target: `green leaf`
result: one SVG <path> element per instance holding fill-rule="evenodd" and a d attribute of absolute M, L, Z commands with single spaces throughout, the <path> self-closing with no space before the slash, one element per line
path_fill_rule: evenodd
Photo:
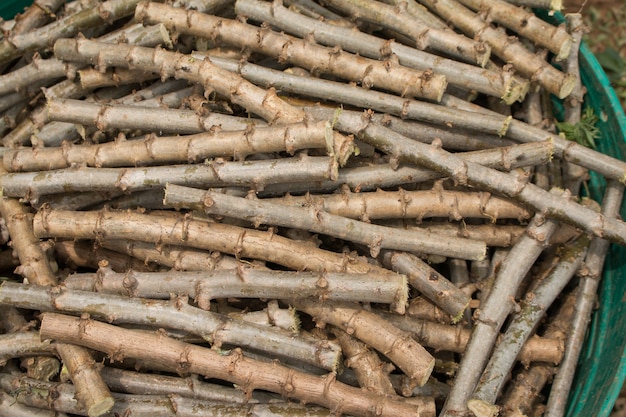
<path fill-rule="evenodd" d="M 595 149 L 595 141 L 600 135 L 600 130 L 595 126 L 598 120 L 598 118 L 591 107 L 586 107 L 582 114 L 580 122 L 573 124 L 566 122 L 557 122 L 556 125 L 560 131 L 562 136 L 569 140 L 573 141 L 589 148 Z"/>

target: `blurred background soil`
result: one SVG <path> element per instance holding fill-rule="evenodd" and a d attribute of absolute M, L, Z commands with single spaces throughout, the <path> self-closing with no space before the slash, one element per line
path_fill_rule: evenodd
<path fill-rule="evenodd" d="M 594 53 L 605 70 L 621 102 L 624 109 L 626 109 L 626 0 L 563 0 L 564 9 L 563 13 L 573 13 L 578 12 L 582 14 L 589 31 L 584 38 L 586 43 Z"/>

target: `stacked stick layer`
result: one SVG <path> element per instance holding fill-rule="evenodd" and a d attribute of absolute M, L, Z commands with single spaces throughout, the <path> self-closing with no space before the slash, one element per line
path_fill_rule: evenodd
<path fill-rule="evenodd" d="M 6 22 L 0 44 L 1 230 L 0 339 L 0 415 L 233 415 L 476 416 L 513 415 L 542 407 L 541 388 L 523 383 L 530 377 L 542 384 L 558 374 L 549 405 L 553 417 L 562 411 L 608 243 L 626 245 L 626 224 L 619 217 L 626 163 L 560 137 L 546 102 L 550 93 L 565 99 L 568 123 L 580 120 L 582 90 L 576 62 L 581 31 L 573 19 L 567 27 L 548 25 L 523 7 L 502 1 L 339 1 L 179 0 L 174 2 L 38 0 L 15 21 Z M 577 195 L 590 169 L 607 178 L 607 192 L 602 207 Z"/>

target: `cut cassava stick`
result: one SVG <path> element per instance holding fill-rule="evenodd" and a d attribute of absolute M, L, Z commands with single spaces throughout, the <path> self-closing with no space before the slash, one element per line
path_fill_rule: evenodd
<path fill-rule="evenodd" d="M 563 138 L 538 127 L 531 126 L 518 120 L 492 112 L 480 112 L 449 108 L 431 103 L 404 99 L 388 94 L 380 93 L 373 96 L 366 91 L 357 87 L 331 81 L 297 76 L 283 72 L 266 69 L 257 65 L 239 63 L 228 60 L 214 58 L 215 63 L 225 68 L 239 72 L 246 78 L 263 85 L 274 86 L 288 92 L 326 99 L 388 113 L 405 118 L 503 136 L 519 142 L 535 142 L 549 140 L 554 144 L 554 156 L 580 165 L 597 172 L 608 178 L 624 181 L 626 177 L 626 163 L 617 159 Z M 338 117 L 342 122 L 349 123 L 341 112 Z M 360 122 L 352 121 L 351 126 L 358 126 Z"/>
<path fill-rule="evenodd" d="M 131 269 L 139 271 L 153 271 L 158 270 L 158 266 L 151 262 L 145 262 L 129 255 L 100 247 L 89 241 L 56 241 L 54 247 L 54 253 L 63 264 L 74 268 L 79 267 L 88 267 L 93 269 L 97 269 L 102 261 L 106 262 L 108 268 L 118 272 L 122 272 Z"/>
<path fill-rule="evenodd" d="M 108 353 L 113 359 L 150 357 L 157 358 L 165 365 L 173 370 L 183 368 L 194 373 L 235 383 L 246 392 L 250 393 L 257 388 L 282 394 L 287 397 L 324 406 L 338 412 L 364 416 L 375 410 L 378 416 L 396 417 L 400 415 L 420 415 L 419 407 L 395 398 L 377 395 L 337 382 L 333 374 L 321 377 L 310 375 L 284 367 L 276 363 L 256 361 L 245 357 L 238 349 L 223 353 L 173 340 L 162 336 L 129 330 L 94 321 L 47 313 L 42 318 L 41 338 L 67 342 L 79 343 L 84 346 Z"/>
<path fill-rule="evenodd" d="M 519 35 L 532 41 L 541 47 L 545 47 L 556 55 L 556 60 L 562 60 L 568 56 L 572 44 L 572 40 L 570 35 L 563 25 L 556 26 L 549 24 L 525 9 L 511 4 L 504 0 L 458 0 L 463 4 L 477 12 L 481 12 L 485 20 L 496 22 L 514 31 Z"/>
<path fill-rule="evenodd" d="M 502 416 L 511 417 L 525 415 L 531 415 L 533 410 L 537 409 L 542 398 L 541 393 L 546 383 L 548 383 L 556 371 L 554 364 L 543 362 L 531 363 L 527 369 L 523 369 L 508 386 L 507 390 L 504 394 L 501 402 Z M 566 336 L 569 331 L 574 314 L 574 306 L 577 296 L 578 290 L 567 293 L 563 302 L 556 313 L 550 318 L 543 336 L 561 340 L 565 342 Z"/>
<path fill-rule="evenodd" d="M 528 85 L 516 85 L 517 79 L 503 73 L 480 68 L 421 51 L 393 41 L 383 39 L 358 31 L 354 28 L 331 24 L 327 21 L 316 19 L 282 6 L 279 2 L 263 2 L 255 0 L 238 0 L 235 4 L 236 11 L 251 19 L 265 22 L 302 38 L 312 36 L 315 41 L 326 46 L 339 46 L 345 50 L 375 59 L 382 59 L 392 53 L 402 65 L 424 71 L 429 69 L 445 76 L 449 84 L 473 90 L 503 99 L 508 103 L 512 103 L 520 99 Z M 149 18 L 150 14 L 148 10 L 145 15 Z"/>
<path fill-rule="evenodd" d="M 416 232 L 406 233 L 402 230 L 392 230 L 388 228 L 327 213 L 316 208 L 289 207 L 263 200 L 254 200 L 232 196 L 211 191 L 203 191 L 186 187 L 177 187 L 173 184 L 167 184 L 164 203 L 173 207 L 183 207 L 203 210 L 209 214 L 216 214 L 251 221 L 256 225 L 261 224 L 296 228 L 324 234 L 367 245 L 374 257 L 383 249 L 393 249 L 469 259 L 482 259 L 486 253 L 486 247 L 480 242 L 462 239 L 445 241 L 426 233 L 421 235 Z"/>
<path fill-rule="evenodd" d="M 445 223 L 439 222 L 427 222 L 414 226 L 410 226 L 409 230 L 416 228 L 427 230 L 431 233 L 443 236 L 451 236 L 462 237 L 485 242 L 489 247 L 511 247 L 524 232 L 524 226 L 519 225 L 478 224 L 479 225 L 467 224 L 462 221 L 455 223 L 449 222 Z"/>
<path fill-rule="evenodd" d="M 591 314 L 594 308 L 601 274 L 609 245 L 608 241 L 598 238 L 594 238 L 591 243 L 584 264 L 584 268 L 578 273 L 581 277 L 578 295 L 574 309 L 574 316 L 571 322 L 571 328 L 566 340 L 564 358 L 555 375 L 549 397 L 546 411 L 550 417 L 563 416 L 576 367 L 584 341 L 587 328 L 591 318 Z M 602 213 L 609 217 L 619 216 L 624 194 L 624 185 L 611 180 L 607 185 L 602 203 Z"/>
<path fill-rule="evenodd" d="M 420 2 L 425 5 L 468 36 L 485 42 L 491 46 L 493 54 L 505 61 L 510 63 L 524 76 L 535 81 L 548 91 L 561 98 L 567 97 L 571 92 L 574 86 L 574 81 L 572 77 L 556 69 L 543 59 L 526 49 L 520 41 L 508 37 L 504 31 L 496 29 L 478 15 L 455 0 L 421 0 Z"/>
<path fill-rule="evenodd" d="M 33 407 L 29 407 L 22 404 L 18 403 L 15 397 L 3 391 L 0 391 L 0 415 L 14 417 L 67 417 L 67 415 L 58 413 L 54 411 L 46 410 Z"/>
<path fill-rule="evenodd" d="M 98 417 L 108 412 L 113 406 L 115 402 L 107 386 L 100 376 L 96 364 L 88 350 L 82 347 L 60 343 L 56 343 L 54 348 L 62 360 L 76 389 L 76 397 L 84 406 L 89 417 Z"/>
<path fill-rule="evenodd" d="M 40 340 L 38 332 L 34 331 L 19 331 L 0 335 L 0 363 L 3 367 L 9 359 L 19 357 L 28 356 L 49 355 L 53 353 L 53 349 L 49 342 Z"/>
<path fill-rule="evenodd" d="M 360 386 L 368 391 L 384 395 L 395 395 L 395 391 L 388 374 L 393 370 L 393 365 L 382 362 L 379 356 L 366 345 L 339 328 L 333 327 L 331 331 L 335 336 L 340 344 L 343 352 L 345 365 L 349 368 L 354 370 Z"/>
<path fill-rule="evenodd" d="M 253 392 L 250 398 L 247 398 L 245 393 L 235 388 L 203 381 L 196 376 L 181 377 L 143 373 L 105 366 L 100 372 L 104 380 L 110 388 L 116 392 L 147 395 L 162 395 L 173 394 L 203 400 L 223 401 L 233 403 L 250 403 L 269 402 L 273 397 L 265 393 L 259 392 Z"/>
<path fill-rule="evenodd" d="M 409 15 L 403 14 L 401 9 L 392 7 L 378 1 L 366 1 L 352 0 L 344 1 L 324 0 L 324 3 L 347 14 L 352 18 L 362 19 L 382 26 L 407 36 L 415 43 L 415 47 L 421 50 L 428 49 L 441 52 L 445 55 L 457 58 L 475 65 L 484 66 L 489 59 L 490 49 L 486 44 L 478 42 L 452 31 L 440 30 L 429 26 L 418 19 L 414 19 Z"/>
<path fill-rule="evenodd" d="M 14 248 L 19 254 L 21 265 L 18 271 L 26 277 L 30 283 L 45 291 L 47 287 L 57 284 L 57 280 L 47 256 L 39 242 L 33 233 L 31 217 L 23 206 L 15 199 L 0 197 L 0 214 L 8 221 L 7 226 L 12 239 Z M 105 386 L 97 373 L 87 373 L 81 380 L 82 387 L 86 390 L 81 401 L 86 401 L 84 405 L 88 408 L 93 406 L 94 416 L 98 416 L 111 408 L 112 400 L 106 393 L 98 388 Z M 81 347 L 70 345 L 65 345 L 65 352 L 69 356 L 75 356 L 79 357 L 84 355 Z M 0 172 L 5 173 L 3 167 Z M 95 391 L 90 391 L 93 386 Z M 94 393 L 92 398 L 89 393 Z"/>
<path fill-rule="evenodd" d="M 176 95 L 187 91 L 194 90 L 195 86 L 184 88 L 188 83 L 184 80 L 169 80 L 163 83 L 156 82 L 145 88 L 138 91 L 133 89 L 129 94 L 118 100 L 114 100 L 117 104 L 135 106 L 150 107 L 154 109 L 154 113 L 162 113 L 162 106 L 173 107 L 170 93 L 177 90 Z M 50 121 L 29 138 L 33 147 L 53 147 L 60 146 L 65 142 L 73 142 L 80 138 L 90 138 L 94 134 L 93 130 L 98 128 L 57 121 Z M 191 115 L 183 110 L 184 115 L 178 115 L 186 120 L 187 125 L 195 118 L 197 122 L 196 126 L 203 131 L 207 130 L 202 126 L 211 119 L 215 120 L 218 116 L 214 114 L 204 117 L 198 114 Z M 230 125 L 236 123 L 237 119 L 233 117 L 229 118 L 223 117 L 222 126 L 228 130 Z M 245 128 L 246 124 L 241 122 L 239 129 Z M 88 96 L 85 101 L 90 103 L 92 96 Z M 120 86 L 119 90 L 129 86 Z M 180 101 L 177 102 L 176 107 L 180 106 Z"/>
<path fill-rule="evenodd" d="M 483 192 L 448 191 L 440 189 L 413 191 L 400 189 L 399 191 L 382 191 L 354 193 L 344 189 L 340 194 L 293 196 L 289 195 L 279 199 L 265 200 L 300 207 L 316 207 L 333 214 L 345 217 L 367 220 L 395 218 L 414 218 L 421 219 L 433 217 L 442 217 L 457 220 L 464 218 L 481 218 L 493 220 L 510 218 L 523 220 L 530 217 L 529 212 L 522 207 L 508 200 Z"/>
<path fill-rule="evenodd" d="M 251 113 L 258 115 L 269 122 L 298 122 L 304 120 L 304 112 L 288 104 L 278 97 L 273 89 L 264 90 L 246 81 L 236 74 L 221 69 L 213 64 L 208 60 L 197 60 L 188 55 L 175 52 L 166 51 L 159 48 L 152 48 L 106 44 L 85 39 L 60 39 L 55 44 L 54 50 L 56 58 L 92 64 L 101 69 L 112 66 L 133 69 L 139 69 L 159 74 L 162 78 L 171 77 L 181 78 L 201 84 L 207 92 L 215 91 L 220 94 L 229 98 L 232 103 L 240 105 L 245 108 Z"/>
<path fill-rule="evenodd" d="M 254 401 L 247 402 L 241 401 L 228 403 L 218 400 L 195 398 L 191 396 L 182 396 L 175 393 L 165 393 L 161 392 L 157 395 L 137 394 L 133 395 L 117 393 L 113 393 L 115 404 L 107 415 L 124 415 L 143 416 L 156 415 L 164 417 L 186 417 L 197 416 L 202 409 L 202 414 L 207 417 L 249 415 L 261 417 L 280 416 L 286 417 L 303 413 L 313 416 L 328 416 L 329 410 L 319 407 L 307 406 L 289 402 L 275 401 L 270 404 L 261 403 Z M 88 411 L 75 400 L 77 393 L 76 387 L 68 383 L 56 382 L 45 382 L 17 375 L 0 374 L 0 384 L 8 389 L 18 391 L 15 400 L 34 409 L 49 410 L 56 412 L 55 416 L 62 412 L 67 412 L 74 415 L 89 416 Z"/>
<path fill-rule="evenodd" d="M 262 270 L 252 267 L 240 267 L 235 269 L 189 272 L 177 271 L 148 273 L 129 270 L 123 273 L 116 273 L 107 269 L 100 269 L 97 274 L 72 274 L 63 281 L 66 288 L 88 291 L 94 291 L 145 298 L 169 299 L 171 294 L 187 294 L 197 302 L 199 307 L 206 310 L 210 309 L 210 301 L 219 298 L 290 299 L 296 297 L 309 297 L 325 300 L 357 301 L 393 304 L 406 304 L 408 296 L 408 289 L 405 275 L 377 274 L 370 272 L 366 274 L 354 274 L 333 272 L 279 271 Z"/>
<path fill-rule="evenodd" d="M 468 401 L 468 408 L 478 417 L 492 417 L 498 415 L 498 407 L 494 405 L 521 348 L 547 310 L 552 304 L 581 265 L 589 244 L 589 239 L 586 235 L 582 235 L 577 239 L 565 247 L 561 247 L 557 254 L 559 261 L 550 272 L 525 298 L 520 311 L 514 315 L 505 332 L 499 345 L 495 348 L 472 396 Z"/>
<path fill-rule="evenodd" d="M 421 386 L 426 383 L 432 372 L 435 362 L 433 357 L 407 333 L 390 324 L 375 314 L 364 309 L 359 304 L 349 303 L 326 302 L 322 303 L 311 300 L 299 299 L 290 301 L 295 308 L 312 316 L 318 327 L 323 327 L 326 323 L 331 324 L 345 331 L 387 357 L 412 380 L 415 385 Z"/>
<path fill-rule="evenodd" d="M 168 328 L 185 330 L 203 337 L 217 348 L 223 344 L 250 347 L 282 357 L 292 357 L 323 369 L 334 370 L 339 362 L 340 350 L 336 344 L 312 338 L 298 337 L 281 329 L 271 328 L 237 320 L 188 305 L 186 300 L 176 299 L 169 301 L 134 299 L 123 296 L 64 289 L 60 287 L 50 293 L 44 287 L 25 286 L 5 282 L 0 288 L 3 303 L 31 309 L 47 311 L 63 311 L 77 313 L 88 311 L 95 316 L 101 317 L 113 322 L 155 325 Z"/>
<path fill-rule="evenodd" d="M 331 74 L 350 81 L 359 82 L 363 88 L 374 88 L 392 91 L 401 96 L 423 98 L 435 101 L 440 101 L 447 85 L 446 77 L 427 71 L 423 72 L 399 65 L 391 61 L 383 62 L 350 54 L 337 48 L 332 49 L 276 32 L 268 28 L 261 28 L 229 19 L 192 11 L 187 11 L 153 3 L 144 2 L 141 7 L 137 7 L 135 14 L 138 21 L 161 20 L 169 30 L 212 39 L 273 57 L 283 62 L 288 62 L 312 71 L 317 74 Z"/>
<path fill-rule="evenodd" d="M 376 164 L 339 169 L 337 180 L 309 181 L 297 183 L 269 185 L 257 193 L 262 197 L 278 195 L 282 196 L 286 193 L 299 193 L 314 192 L 319 193 L 335 191 L 339 185 L 346 185 L 353 191 L 374 191 L 380 188 L 394 187 L 409 184 L 421 183 L 446 177 L 446 175 L 429 169 L 401 163 L 394 159 L 391 163 Z M 471 152 L 458 153 L 454 155 L 463 159 L 496 169 L 507 171 L 520 166 L 532 166 L 536 163 L 544 163 L 550 160 L 552 146 L 550 142 L 519 145 Z"/>
<path fill-rule="evenodd" d="M 329 149 L 329 153 L 334 153 L 343 163 L 352 152 L 352 141 L 333 131 L 328 122 L 299 123 L 256 128 L 252 126 L 247 130 L 230 132 L 223 131 L 183 136 L 160 137 L 150 135 L 144 139 L 132 140 L 123 140 L 93 145 L 71 145 L 60 148 L 28 149 L 18 149 L 5 153 L 4 157 L 7 164 L 14 171 L 34 171 L 66 168 L 75 165 L 83 165 L 95 167 L 111 167 L 145 165 L 154 165 L 189 162 L 199 162 L 212 157 L 235 157 L 238 161 L 256 153 L 288 152 L 292 154 L 301 149 Z M 98 112 L 97 124 L 106 128 L 107 123 L 102 119 L 108 116 L 104 112 Z M 112 110 L 117 107 L 106 107 Z"/>
<path fill-rule="evenodd" d="M 459 324 L 452 326 L 447 323 L 440 323 L 409 316 L 403 316 L 380 311 L 375 312 L 398 328 L 410 333 L 422 345 L 436 350 L 459 353 L 464 353 L 471 335 L 471 330 Z M 554 364 L 560 363 L 563 355 L 563 341 L 555 338 L 532 336 L 524 345 L 519 353 L 517 360 L 523 363 L 544 362 Z"/>
<path fill-rule="evenodd" d="M 369 91 L 358 86 L 320 78 L 301 76 L 271 69 L 259 65 L 228 59 L 209 56 L 210 60 L 222 68 L 239 73 L 245 79 L 268 88 L 273 86 L 284 92 L 336 102 L 374 110 L 391 114 L 399 117 L 418 120 L 429 123 L 444 125 L 461 129 L 468 129 L 500 136 L 505 135 L 510 119 L 504 116 L 481 113 L 464 110 L 465 117 L 459 117 L 459 110 L 433 103 L 401 97 L 397 95 L 381 92 L 374 95 Z M 543 139 L 547 138 L 543 132 Z"/>
<path fill-rule="evenodd" d="M 177 270 L 188 271 L 209 271 L 219 268 L 224 269 L 235 268 L 249 264 L 241 261 L 233 257 L 217 252 L 210 252 L 180 246 L 166 245 L 159 245 L 126 239 L 126 240 L 105 239 L 99 243 L 103 248 L 107 248 L 120 253 L 125 253 L 137 259 L 143 263 L 149 263 L 154 262 Z"/>
<path fill-rule="evenodd" d="M 0 94 L 6 94 L 13 91 L 19 91 L 33 83 L 43 80 L 49 79 L 53 80 L 68 75 L 68 78 L 72 78 L 73 73 L 79 69 L 73 64 L 58 60 L 54 58 L 43 59 L 38 53 L 33 56 L 32 62 L 16 70 L 0 76 Z M 144 26 L 140 24 L 135 24 L 120 31 L 105 35 L 99 38 L 100 41 L 113 43 L 123 41 L 129 44 L 133 44 L 145 46 L 155 46 L 161 44 L 171 44 L 168 34 L 163 25 Z"/>
<path fill-rule="evenodd" d="M 410 140 L 383 127 L 364 120 L 362 128 L 356 132 L 351 129 L 362 140 L 405 162 L 411 162 L 419 166 L 425 166 L 451 176 L 456 182 L 465 183 L 508 196 L 545 214 L 581 228 L 595 235 L 612 241 L 619 244 L 626 244 L 626 223 L 607 217 L 568 199 L 550 193 L 511 174 L 499 172 L 471 162 L 460 159 L 436 146 L 430 146 Z M 337 125 L 339 129 L 343 128 L 340 114 Z"/>
<path fill-rule="evenodd" d="M 390 267 L 390 269 L 407 276 L 409 284 L 434 303 L 452 316 L 452 324 L 457 323 L 462 317 L 470 302 L 470 297 L 469 297 L 442 275 L 432 268 L 426 263 L 413 254 L 398 252 L 383 252 L 384 263 Z"/>
<path fill-rule="evenodd" d="M 500 329 L 512 308 L 514 297 L 521 282 L 537 258 L 548 244 L 549 239 L 557 226 L 557 222 L 536 213 L 527 229 L 526 234 L 521 237 L 513 247 L 507 256 L 507 261 L 502 263 L 494 282 L 485 300 L 481 304 L 473 329 L 451 391 L 445 403 L 442 416 L 453 416 L 467 411 L 466 403 L 473 391 L 488 360 L 489 354 L 494 344 Z"/>
<path fill-rule="evenodd" d="M 85 192 L 90 191 L 109 192 L 119 190 L 126 192 L 163 188 L 168 182 L 191 186 L 207 187 L 244 186 L 262 189 L 265 185 L 281 182 L 292 182 L 329 179 L 336 178 L 338 168 L 333 159 L 328 157 L 312 157 L 301 155 L 297 157 L 268 160 L 221 162 L 211 161 L 205 164 L 183 165 L 168 165 L 140 168 L 96 168 L 86 167 L 37 172 L 27 172 L 6 174 L 0 178 L 0 185 L 5 196 L 12 197 L 28 196 L 32 198 L 48 194 L 65 193 L 69 191 Z"/>
<path fill-rule="evenodd" d="M 36 50 L 51 45 L 57 38 L 74 36 L 86 29 L 109 23 L 132 14 L 140 0 L 108 0 L 93 6 L 75 14 L 56 21 L 40 28 L 11 36 L 0 43 L 0 65 L 7 63 L 27 52 Z"/>
<path fill-rule="evenodd" d="M 337 253 L 317 248 L 309 244 L 277 235 L 274 230 L 263 231 L 244 228 L 221 223 L 209 223 L 184 216 L 168 217 L 127 212 L 77 212 L 56 210 L 43 211 L 35 215 L 34 230 L 38 237 L 60 237 L 86 239 L 125 239 L 164 244 L 178 245 L 235 255 L 240 258 L 247 258 L 270 261 L 294 270 L 325 271 L 364 273 L 382 269 L 344 253 Z"/>

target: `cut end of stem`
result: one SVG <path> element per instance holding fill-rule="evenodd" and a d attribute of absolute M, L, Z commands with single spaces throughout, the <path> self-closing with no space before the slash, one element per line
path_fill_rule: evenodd
<path fill-rule="evenodd" d="M 563 99 L 570 95 L 574 89 L 577 83 L 576 77 L 572 74 L 566 74 L 560 87 L 558 93 L 558 98 Z"/>
<path fill-rule="evenodd" d="M 528 92 L 530 83 L 526 80 L 523 80 L 518 77 L 511 77 L 505 85 L 505 94 L 501 98 L 507 105 L 511 105 L 516 102 L 519 101 L 519 102 L 523 101 L 525 97 Z"/>
<path fill-rule="evenodd" d="M 406 306 L 408 305 L 409 293 L 409 287 L 408 278 L 405 274 L 401 274 L 402 280 L 403 281 L 401 289 L 397 293 L 394 302 L 391 306 L 391 309 L 395 312 L 402 315 L 406 313 Z"/>
<path fill-rule="evenodd" d="M 558 61 L 565 60 L 569 56 L 573 43 L 573 38 L 569 37 L 562 44 L 560 48 L 556 57 L 557 62 Z"/>
<path fill-rule="evenodd" d="M 490 404 L 482 400 L 476 399 L 470 399 L 467 403 L 469 410 L 473 412 L 476 417 L 495 417 L 499 414 L 499 409 L 496 405 Z"/>
<path fill-rule="evenodd" d="M 487 44 L 483 42 L 482 42 L 480 46 L 481 50 L 477 51 L 476 58 L 477 63 L 481 68 L 485 68 L 489 61 L 491 56 L 491 47 Z"/>
<path fill-rule="evenodd" d="M 102 399 L 90 406 L 87 412 L 89 417 L 98 417 L 107 413 L 110 411 L 114 404 L 114 399 L 109 396 Z"/>
<path fill-rule="evenodd" d="M 558 11 L 562 10 L 563 6 L 562 0 L 552 0 L 550 3 L 550 9 L 553 11 Z"/>

